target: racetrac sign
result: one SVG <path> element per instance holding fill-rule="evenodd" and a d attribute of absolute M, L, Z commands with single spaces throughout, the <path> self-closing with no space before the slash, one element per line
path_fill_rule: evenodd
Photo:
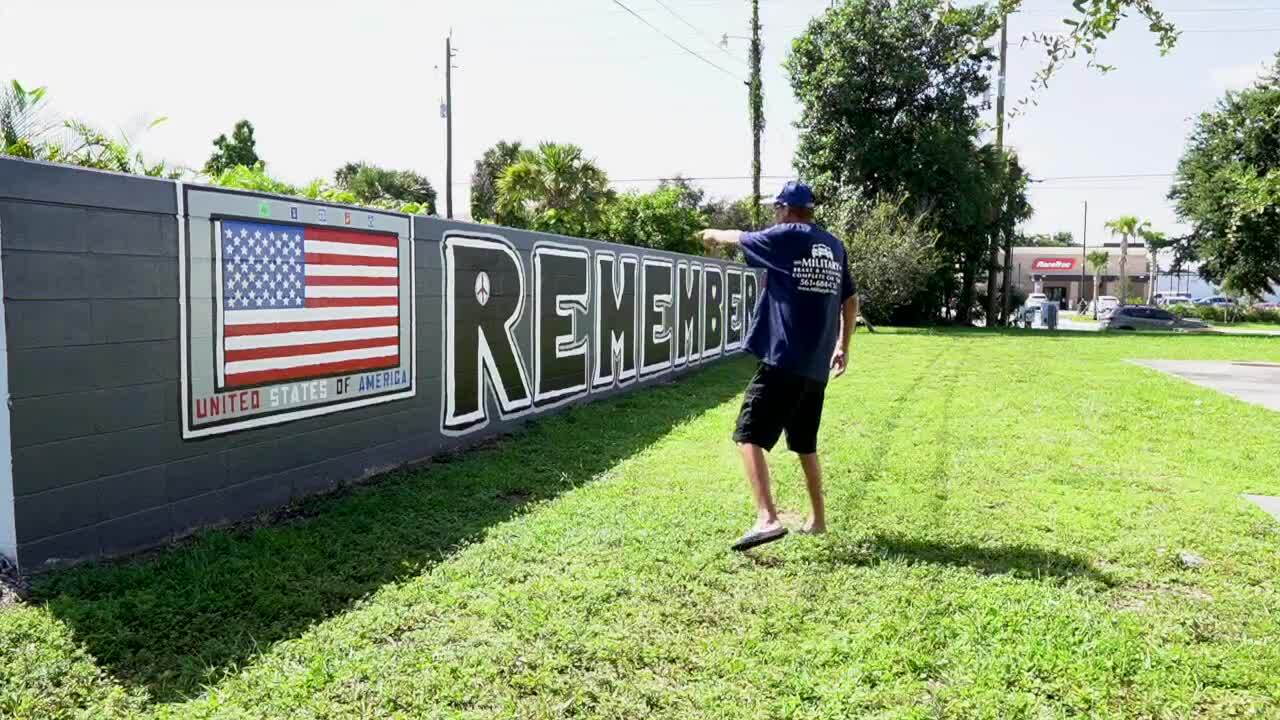
<path fill-rule="evenodd" d="M 1033 263 L 1032 270 L 1039 272 L 1061 272 L 1074 270 L 1078 261 L 1074 258 L 1036 258 Z"/>

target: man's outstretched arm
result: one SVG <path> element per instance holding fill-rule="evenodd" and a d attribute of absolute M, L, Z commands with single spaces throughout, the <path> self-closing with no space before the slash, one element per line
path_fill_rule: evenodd
<path fill-rule="evenodd" d="M 704 244 L 709 247 L 723 245 L 740 245 L 743 232 L 738 230 L 725 230 L 707 229 L 700 232 L 700 237 Z"/>

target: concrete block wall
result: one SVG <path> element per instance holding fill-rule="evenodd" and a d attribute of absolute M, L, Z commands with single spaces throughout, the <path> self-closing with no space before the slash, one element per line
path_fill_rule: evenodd
<path fill-rule="evenodd" d="M 8 393 L 7 414 L 0 408 L 0 552 L 29 573 L 60 564 L 150 548 L 207 526 L 227 523 L 509 430 L 529 417 L 643 385 L 699 363 L 677 362 L 676 298 L 650 317 L 663 318 L 664 328 L 635 319 L 634 359 L 641 363 L 641 340 L 668 335 L 668 345 L 650 345 L 650 355 L 670 352 L 670 366 L 631 383 L 595 382 L 601 346 L 591 336 L 598 303 L 595 272 L 599 258 L 635 257 L 636 273 L 624 296 L 640 317 L 656 303 L 638 288 L 646 264 L 671 265 L 671 296 L 695 278 L 675 275 L 677 267 L 703 264 L 728 276 L 719 290 L 699 289 L 704 314 L 694 346 L 713 346 L 715 324 L 725 336 L 745 337 L 759 279 L 740 265 L 589 241 L 422 217 L 412 219 L 413 277 L 414 391 L 413 397 L 211 436 L 184 439 L 182 313 L 196 306 L 182 301 L 180 248 L 193 220 L 180 214 L 181 187 L 171 182 L 0 158 L 0 275 L 4 332 L 0 339 L 0 394 Z M 507 329 L 516 365 L 473 360 L 450 339 L 448 318 L 453 311 L 461 335 L 485 313 L 516 305 L 521 312 Z M 477 239 L 490 251 L 450 265 L 443 250 L 446 238 Z M 450 392 L 459 408 L 480 392 L 483 421 L 449 421 Z M 574 386 L 585 362 L 590 388 L 538 399 L 536 383 L 558 388 Z M 559 248 L 573 258 L 548 263 L 540 274 L 533 260 L 535 248 Z M 244 196 L 266 205 L 314 204 L 270 196 Z M 475 302 L 480 274 L 485 274 L 492 301 Z M 730 299 L 727 278 L 740 271 L 746 276 Z M 587 286 L 587 306 L 574 305 L 573 296 Z M 357 209 L 328 206 L 333 218 Z M 699 362 L 740 351 L 733 346 Z M 451 301 L 443 295 L 448 281 L 455 285 Z"/>

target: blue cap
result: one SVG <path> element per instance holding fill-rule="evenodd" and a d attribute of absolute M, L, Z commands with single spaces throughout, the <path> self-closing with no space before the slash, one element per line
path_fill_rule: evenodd
<path fill-rule="evenodd" d="M 796 180 L 787 182 L 775 200 L 776 204 L 797 208 L 813 208 L 815 204 L 814 196 L 811 188 L 806 184 Z"/>

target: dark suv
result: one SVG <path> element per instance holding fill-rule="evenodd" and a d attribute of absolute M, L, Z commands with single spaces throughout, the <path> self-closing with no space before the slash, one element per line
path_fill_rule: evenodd
<path fill-rule="evenodd" d="M 1151 306 L 1123 306 L 1116 309 L 1100 323 L 1102 330 L 1185 330 L 1201 330 L 1209 328 L 1207 324 L 1198 320 L 1181 318 L 1163 309 Z"/>

